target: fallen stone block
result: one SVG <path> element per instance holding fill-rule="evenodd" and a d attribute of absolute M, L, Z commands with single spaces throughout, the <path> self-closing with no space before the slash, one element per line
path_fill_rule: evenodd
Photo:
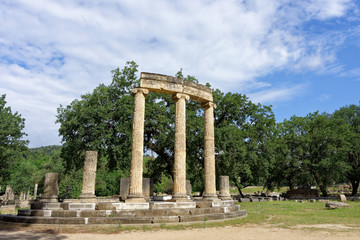
<path fill-rule="evenodd" d="M 346 207 L 350 207 L 350 205 L 342 202 L 328 202 L 325 204 L 325 208 L 326 207 L 329 209 L 337 209 Z"/>

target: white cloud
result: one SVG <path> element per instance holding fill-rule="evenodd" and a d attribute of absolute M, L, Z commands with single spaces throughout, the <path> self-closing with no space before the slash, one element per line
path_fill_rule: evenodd
<path fill-rule="evenodd" d="M 353 18 L 349 11 L 355 11 L 351 0 L 320 0 L 290 1 L 285 0 L 271 1 L 263 0 L 241 1 L 169 1 L 165 0 L 155 1 L 86 1 L 64 0 L 60 1 L 40 0 L 5 0 L 0 3 L 0 90 L 8 95 L 8 103 L 20 112 L 29 112 L 26 116 L 29 137 L 35 146 L 58 143 L 58 139 L 43 141 L 38 140 L 42 135 L 35 130 L 36 122 L 41 122 L 45 129 L 54 129 L 54 113 L 60 104 L 65 104 L 96 87 L 100 83 L 111 81 L 110 71 L 130 60 L 135 60 L 140 66 L 140 71 L 155 72 L 172 75 L 182 68 L 185 74 L 195 75 L 202 83 L 209 82 L 214 87 L 226 91 L 252 92 L 254 98 L 271 103 L 272 99 L 288 100 L 297 95 L 296 89 L 299 85 L 280 88 L 271 83 L 256 79 L 278 71 L 286 69 L 290 71 L 323 71 L 336 63 L 336 47 L 342 44 L 346 36 L 335 30 L 328 34 L 306 32 L 303 24 L 310 24 L 312 20 L 325 21 L 340 17 Z"/>
<path fill-rule="evenodd" d="M 254 93 L 248 94 L 249 97 L 253 102 L 265 104 L 272 104 L 282 102 L 294 98 L 294 96 L 299 96 L 303 94 L 306 90 L 308 86 L 306 85 L 308 84 L 299 84 L 294 86 L 288 87 L 274 87 Z"/>

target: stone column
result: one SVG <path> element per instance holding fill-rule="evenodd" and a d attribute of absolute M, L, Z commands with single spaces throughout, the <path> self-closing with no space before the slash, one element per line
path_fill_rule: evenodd
<path fill-rule="evenodd" d="M 148 93 L 148 89 L 134 88 L 132 91 L 135 97 L 134 102 L 133 127 L 132 134 L 132 148 L 131 159 L 130 180 L 129 195 L 125 202 L 145 202 L 142 191 L 143 160 L 144 142 L 144 131 L 145 109 L 145 98 Z"/>
<path fill-rule="evenodd" d="M 58 180 L 58 173 L 52 172 L 50 173 L 46 173 L 45 176 L 44 188 L 44 192 L 41 198 L 41 201 L 44 202 L 58 202 L 58 195 L 59 191 Z"/>
<path fill-rule="evenodd" d="M 204 131 L 204 167 L 205 177 L 204 186 L 205 184 L 204 193 L 204 199 L 212 200 L 213 199 L 217 199 L 216 188 L 215 165 L 215 155 L 214 132 L 214 109 L 216 106 L 212 101 L 201 105 L 204 109 L 205 128 Z"/>
<path fill-rule="evenodd" d="M 232 200 L 230 193 L 229 186 L 229 176 L 220 176 L 220 189 L 219 198 L 222 200 Z"/>
<path fill-rule="evenodd" d="M 84 166 L 83 173 L 83 177 L 82 190 L 80 195 L 79 198 L 80 199 L 88 201 L 94 201 L 96 200 L 95 191 L 96 171 L 97 167 L 97 151 L 86 151 L 85 154 Z"/>
<path fill-rule="evenodd" d="M 187 95 L 178 93 L 172 96 L 176 103 L 175 108 L 175 132 L 174 155 L 174 160 L 173 175 L 174 179 L 173 192 L 173 200 L 178 201 L 187 200 L 186 189 L 186 100 L 189 100 L 191 98 Z"/>
<path fill-rule="evenodd" d="M 37 197 L 38 183 L 37 182 L 34 187 L 34 191 L 33 198 L 35 201 Z"/>

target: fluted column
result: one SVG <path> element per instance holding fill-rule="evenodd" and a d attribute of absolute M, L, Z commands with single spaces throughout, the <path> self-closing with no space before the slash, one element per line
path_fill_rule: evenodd
<path fill-rule="evenodd" d="M 204 195 L 204 199 L 217 199 L 216 188 L 215 165 L 215 155 L 214 132 L 214 109 L 217 105 L 212 102 L 206 103 L 201 105 L 204 109 L 205 128 L 204 131 L 204 165 L 205 179 L 204 186 L 205 184 Z"/>
<path fill-rule="evenodd" d="M 130 180 L 129 195 L 125 202 L 145 202 L 142 191 L 143 160 L 144 142 L 144 134 L 145 102 L 145 98 L 148 93 L 148 89 L 138 88 L 133 88 L 132 92 L 134 96 L 134 110 L 133 119 L 132 142 L 131 167 L 130 172 Z"/>
<path fill-rule="evenodd" d="M 173 97 L 176 103 L 175 108 L 175 132 L 174 155 L 174 160 L 173 175 L 174 179 L 173 192 L 173 200 L 177 201 L 178 200 L 187 200 L 186 189 L 186 100 L 189 100 L 189 96 L 181 93 L 176 93 Z"/>
<path fill-rule="evenodd" d="M 95 192 L 96 173 L 97 167 L 97 151 L 86 151 L 85 154 L 84 166 L 83 171 L 83 177 L 82 190 L 79 199 L 87 200 L 87 201 L 96 199 Z"/>

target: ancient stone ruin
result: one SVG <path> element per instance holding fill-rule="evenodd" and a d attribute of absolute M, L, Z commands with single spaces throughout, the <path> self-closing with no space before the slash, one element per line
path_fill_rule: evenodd
<path fill-rule="evenodd" d="M 205 86 L 173 77 L 158 74 L 146 73 L 141 73 L 140 86 L 132 90 L 134 98 L 134 108 L 130 178 L 121 180 L 120 199 L 104 199 L 95 197 L 95 187 L 97 156 L 97 152 L 88 150 L 85 154 L 82 191 L 79 199 L 65 199 L 58 203 L 58 173 L 47 173 L 45 179 L 44 193 L 40 200 L 32 200 L 31 209 L 18 210 L 18 216 L 0 215 L 0 221 L 48 224 L 148 224 L 170 222 L 174 223 L 183 222 L 215 220 L 246 216 L 246 211 L 240 210 L 240 206 L 234 204 L 229 192 L 229 177 L 225 176 L 220 176 L 220 193 L 218 198 L 216 190 L 214 133 L 214 105 L 211 89 Z M 150 198 L 152 182 L 143 176 L 144 130 L 145 98 L 149 92 L 158 92 L 171 94 L 175 103 L 175 132 L 173 182 L 173 193 L 171 198 Z M 191 198 L 191 184 L 186 178 L 186 101 L 191 99 L 200 102 L 204 110 L 204 120 L 205 124 L 204 135 L 204 194 L 202 198 Z"/>

